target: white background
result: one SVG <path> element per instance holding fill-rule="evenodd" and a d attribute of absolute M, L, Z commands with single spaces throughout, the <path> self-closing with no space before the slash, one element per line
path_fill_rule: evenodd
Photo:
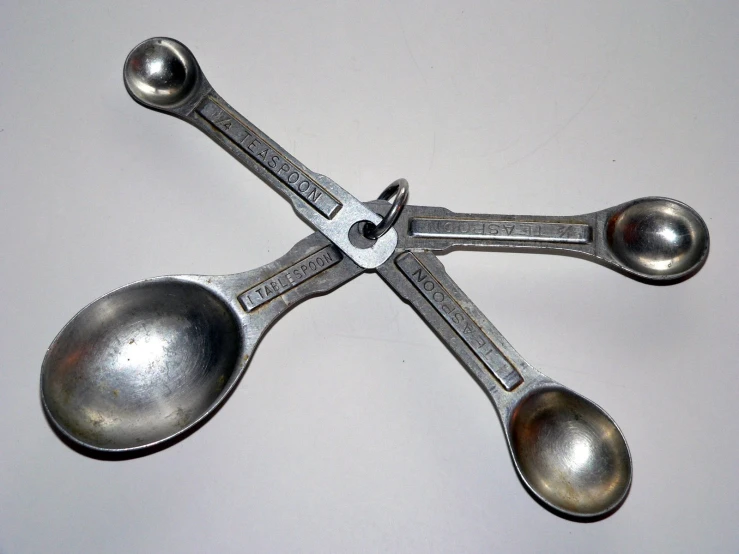
<path fill-rule="evenodd" d="M 739 106 L 739 5 L 735 2 L 322 2 L 3 2 L 0 12 L 0 471 L 0 552 L 738 552 L 739 546 L 737 237 Z M 517 480 L 494 409 L 477 385 L 418 317 L 375 275 L 364 275 L 334 293 L 299 306 L 268 333 L 234 395 L 207 425 L 175 446 L 147 457 L 121 462 L 100 461 L 75 453 L 55 436 L 43 416 L 38 393 L 39 370 L 47 345 L 76 310 L 113 288 L 141 278 L 176 273 L 224 274 L 253 268 L 275 259 L 310 232 L 285 201 L 190 125 L 134 104 L 121 83 L 122 62 L 134 44 L 153 35 L 174 36 L 189 46 L 222 96 L 311 168 L 328 175 L 361 199 L 371 199 L 398 176 L 410 180 L 412 203 L 482 213 L 582 214 L 650 194 L 679 198 L 701 212 L 711 231 L 711 256 L 700 274 L 676 287 L 651 287 L 584 260 L 555 256 L 469 252 L 444 256 L 446 269 L 524 357 L 543 372 L 602 405 L 624 430 L 634 460 L 634 483 L 628 500 L 612 517 L 590 525 L 566 521 L 539 507 Z"/>

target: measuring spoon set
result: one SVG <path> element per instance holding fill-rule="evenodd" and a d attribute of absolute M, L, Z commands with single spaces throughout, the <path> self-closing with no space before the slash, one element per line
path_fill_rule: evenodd
<path fill-rule="evenodd" d="M 124 83 L 134 100 L 145 106 L 181 118 L 201 130 L 290 202 L 298 216 L 316 230 L 281 258 L 258 269 L 227 276 L 178 275 L 146 279 L 115 290 L 86 306 L 67 323 L 50 345 L 41 368 L 41 401 L 50 422 L 64 438 L 89 452 L 135 454 L 163 446 L 191 430 L 219 408 L 240 380 L 262 336 L 283 313 L 304 300 L 332 291 L 368 270 L 376 272 L 431 328 L 478 382 L 498 412 L 515 470 L 524 486 L 547 509 L 564 517 L 587 520 L 602 517 L 616 510 L 627 496 L 632 480 L 632 460 L 623 434 L 611 417 L 598 405 L 549 378 L 525 361 L 447 274 L 435 254 L 464 247 L 478 250 L 556 252 L 585 258 L 647 283 L 664 284 L 679 282 L 698 271 L 708 256 L 710 234 L 702 218 L 684 202 L 658 197 L 641 198 L 593 213 L 574 216 L 532 216 L 455 213 L 443 208 L 407 205 L 408 183 L 402 178 L 390 185 L 376 201 L 362 203 L 329 178 L 309 170 L 222 99 L 211 86 L 188 48 L 171 38 L 151 38 L 133 48 L 124 65 Z"/>

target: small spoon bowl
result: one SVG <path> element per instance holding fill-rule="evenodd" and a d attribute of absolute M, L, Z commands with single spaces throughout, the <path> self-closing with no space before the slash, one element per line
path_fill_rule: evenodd
<path fill-rule="evenodd" d="M 630 488 L 632 472 L 630 455 L 627 444 L 619 428 L 606 412 L 589 400 L 562 386 L 552 382 L 540 388 L 536 388 L 517 402 L 508 421 L 507 434 L 514 463 L 523 482 L 538 500 L 564 514 L 577 518 L 596 518 L 611 512 L 623 502 Z"/>
<path fill-rule="evenodd" d="M 607 247 L 619 263 L 636 274 L 651 278 L 673 279 L 680 276 L 694 273 L 706 259 L 709 246 L 709 234 L 706 224 L 697 212 L 682 202 L 665 198 L 644 198 L 617 207 L 606 223 L 605 235 Z"/>
<path fill-rule="evenodd" d="M 157 109 L 169 108 L 183 102 L 196 87 L 197 80 L 200 75 L 200 69 L 194 56 L 186 46 L 175 40 L 164 37 L 143 41 L 129 53 L 124 65 L 124 80 L 127 89 L 136 100 L 149 107 Z"/>
<path fill-rule="evenodd" d="M 59 430 L 76 443 L 101 451 L 123 451 L 156 444 L 180 432 L 206 415 L 218 402 L 228 384 L 233 382 L 241 365 L 239 361 L 244 342 L 241 324 L 227 303 L 202 285 L 172 277 L 162 277 L 132 284 L 116 290 L 85 307 L 60 332 L 50 346 L 42 366 L 41 396 L 48 415 Z"/>

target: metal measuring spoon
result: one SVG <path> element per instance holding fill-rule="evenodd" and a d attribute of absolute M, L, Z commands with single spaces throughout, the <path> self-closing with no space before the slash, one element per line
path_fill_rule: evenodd
<path fill-rule="evenodd" d="M 558 514 L 574 518 L 589 519 L 601 517 L 617 509 L 626 497 L 632 481 L 632 464 L 628 446 L 620 429 L 604 410 L 589 400 L 544 375 L 524 360 L 445 272 L 443 266 L 432 252 L 398 250 L 395 256 L 377 269 L 378 273 L 405 302 L 409 303 L 464 365 L 490 398 L 499 415 L 515 468 L 522 482 L 537 500 Z"/>
<path fill-rule="evenodd" d="M 349 231 L 360 222 L 367 221 L 375 225 L 381 224 L 381 218 L 331 179 L 310 170 L 229 105 L 210 85 L 193 54 L 185 45 L 171 38 L 155 37 L 142 42 L 129 53 L 124 65 L 123 75 L 125 87 L 134 100 L 146 107 L 172 115 L 186 121 L 202 131 L 291 203 L 296 214 L 313 228 L 324 234 L 358 265 L 365 268 L 374 268 L 382 263 L 392 254 L 397 242 L 396 231 L 391 228 L 371 244 L 359 249 L 349 241 Z"/>
<path fill-rule="evenodd" d="M 305 299 L 326 293 L 356 277 L 363 271 L 322 235 L 315 233 L 294 246 L 286 256 L 255 270 L 229 276 L 204 276 L 182 275 L 147 279 L 112 291 L 84 308 L 69 321 L 50 345 L 41 367 L 41 399 L 50 422 L 67 439 L 82 447 L 104 453 L 125 453 L 151 447 L 180 436 L 206 418 L 223 403 L 242 375 L 261 338 L 272 324 L 289 309 Z"/>
<path fill-rule="evenodd" d="M 656 284 L 674 283 L 692 275 L 700 269 L 707 258 L 709 250 L 709 232 L 701 216 L 689 206 L 679 201 L 662 197 L 646 197 L 588 214 L 573 216 L 541 216 L 456 213 L 439 207 L 406 206 L 396 227 L 399 235 L 398 248 L 443 251 L 459 248 L 469 248 L 500 251 L 521 251 L 558 252 L 586 258 L 647 283 Z"/>

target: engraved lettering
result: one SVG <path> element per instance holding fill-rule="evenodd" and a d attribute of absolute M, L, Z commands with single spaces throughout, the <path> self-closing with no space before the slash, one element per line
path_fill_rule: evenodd
<path fill-rule="evenodd" d="M 225 130 L 229 130 L 230 129 L 232 125 L 232 121 L 229 117 L 225 119 L 217 122 L 217 125 Z"/>
<path fill-rule="evenodd" d="M 314 208 L 318 212 L 325 217 L 331 219 L 341 209 L 342 205 L 311 177 L 269 147 L 267 138 L 262 139 L 257 131 L 251 128 L 249 123 L 235 115 L 209 97 L 200 104 L 196 112 L 216 128 L 249 158 L 265 169 Z"/>
<path fill-rule="evenodd" d="M 482 363 L 501 383 L 508 390 L 512 390 L 523 381 L 522 377 L 504 356 L 470 314 L 466 312 L 450 292 L 426 270 L 423 265 L 415 255 L 409 251 L 397 257 L 395 261 L 396 265 L 400 270 L 429 302 L 462 340 L 466 343 Z"/>
<path fill-rule="evenodd" d="M 461 239 L 466 241 L 473 240 L 497 242 L 498 241 L 516 241 L 554 243 L 578 243 L 585 244 L 590 242 L 592 233 L 589 225 L 582 223 L 563 224 L 559 223 L 502 222 L 465 219 L 440 219 L 420 217 L 410 219 L 409 230 L 411 236 L 419 238 Z"/>
<path fill-rule="evenodd" d="M 251 311 L 297 287 L 336 264 L 343 258 L 341 254 L 334 245 L 323 248 L 309 255 L 271 277 L 266 279 L 239 295 L 239 301 L 247 312 Z"/>

